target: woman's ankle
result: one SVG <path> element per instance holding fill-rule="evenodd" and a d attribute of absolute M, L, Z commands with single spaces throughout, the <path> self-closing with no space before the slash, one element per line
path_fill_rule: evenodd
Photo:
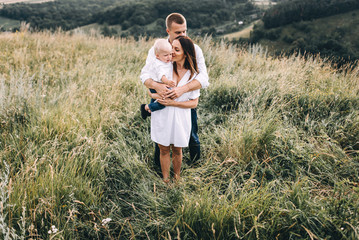
<path fill-rule="evenodd" d="M 180 178 L 181 180 L 180 174 L 174 174 L 174 178 L 176 182 L 180 181 Z"/>

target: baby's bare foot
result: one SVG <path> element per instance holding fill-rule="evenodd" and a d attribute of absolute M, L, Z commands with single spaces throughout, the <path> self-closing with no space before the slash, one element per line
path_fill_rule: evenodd
<path fill-rule="evenodd" d="M 150 114 L 151 112 L 151 111 L 146 103 L 145 108 L 145 110 L 149 112 Z"/>

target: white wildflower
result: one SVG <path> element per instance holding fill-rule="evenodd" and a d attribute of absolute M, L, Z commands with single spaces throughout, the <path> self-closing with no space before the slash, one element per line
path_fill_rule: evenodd
<path fill-rule="evenodd" d="M 49 229 L 48 234 L 54 234 L 58 232 L 58 229 L 53 225 L 52 224 L 50 231 Z"/>
<path fill-rule="evenodd" d="M 106 218 L 102 220 L 102 225 L 104 226 L 112 220 L 111 218 Z"/>

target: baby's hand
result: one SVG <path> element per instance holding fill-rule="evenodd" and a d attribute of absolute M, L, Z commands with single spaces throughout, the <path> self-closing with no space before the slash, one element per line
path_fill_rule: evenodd
<path fill-rule="evenodd" d="M 167 84 L 168 85 L 171 87 L 175 87 L 176 86 L 176 82 L 173 80 L 169 80 Z"/>
<path fill-rule="evenodd" d="M 165 77 L 167 76 L 163 76 L 161 80 L 162 82 L 170 87 L 175 87 L 176 86 L 176 82 L 174 80 L 170 80 Z"/>

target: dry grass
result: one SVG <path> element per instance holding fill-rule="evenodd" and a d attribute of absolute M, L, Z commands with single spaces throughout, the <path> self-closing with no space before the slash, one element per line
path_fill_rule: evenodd
<path fill-rule="evenodd" d="M 199 108 L 199 123 L 203 154 L 202 160 L 195 167 L 187 165 L 187 153 L 184 160 L 183 181 L 178 185 L 166 187 L 155 173 L 151 158 L 153 147 L 149 134 L 149 122 L 141 120 L 138 108 L 140 104 L 149 100 L 144 87 L 139 80 L 139 74 L 153 41 L 107 38 L 77 34 L 20 32 L 0 35 L 0 138 L 1 178 L 7 180 L 0 186 L 3 190 L 1 196 L 0 229 L 10 229 L 15 236 L 41 239 L 54 238 L 66 239 L 101 238 L 225 239 L 247 238 L 251 239 L 328 238 L 358 238 L 358 158 L 357 139 L 359 126 L 358 97 L 359 93 L 358 68 L 349 71 L 337 71 L 322 59 L 297 56 L 278 58 L 267 57 L 265 49 L 255 45 L 248 49 L 241 49 L 221 43 L 216 45 L 209 39 L 197 39 L 205 54 L 211 84 L 208 89 L 202 90 Z M 49 233 L 53 226 L 59 231 Z M 3 230 L 0 237 L 10 233 Z M 102 221 L 111 218 L 107 224 Z"/>

